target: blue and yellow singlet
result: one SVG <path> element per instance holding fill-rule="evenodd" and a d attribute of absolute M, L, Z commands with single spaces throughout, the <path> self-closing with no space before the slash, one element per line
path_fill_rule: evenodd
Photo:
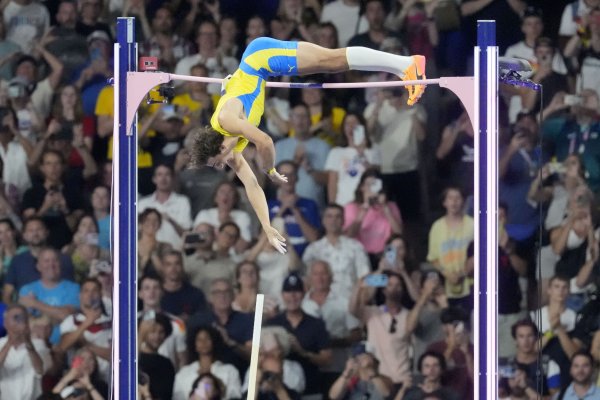
<path fill-rule="evenodd" d="M 218 121 L 218 116 L 223 106 L 229 99 L 237 98 L 242 102 L 247 120 L 255 126 L 259 125 L 264 109 L 266 80 L 270 77 L 285 75 L 294 76 L 298 74 L 297 58 L 296 58 L 298 42 L 282 41 L 266 37 L 260 37 L 251 42 L 243 53 L 240 65 L 225 87 L 225 93 L 220 99 L 211 120 L 211 127 L 225 136 L 240 136 L 234 150 L 241 153 L 248 143 L 247 139 L 238 135 L 233 135 L 222 128 Z"/>

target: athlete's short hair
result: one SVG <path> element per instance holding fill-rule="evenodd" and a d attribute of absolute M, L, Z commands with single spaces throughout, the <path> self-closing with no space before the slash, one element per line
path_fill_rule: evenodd
<path fill-rule="evenodd" d="M 221 152 L 221 147 L 224 140 L 224 136 L 209 126 L 202 128 L 197 128 L 193 134 L 194 136 L 190 157 L 190 167 L 195 168 L 200 168 L 206 165 L 208 159 L 217 155 Z"/>

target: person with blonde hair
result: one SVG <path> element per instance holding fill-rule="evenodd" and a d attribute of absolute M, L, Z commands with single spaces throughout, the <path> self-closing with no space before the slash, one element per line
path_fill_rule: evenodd
<path fill-rule="evenodd" d="M 138 359 L 140 372 L 147 374 L 149 381 L 149 390 L 152 398 L 165 399 L 171 398 L 175 376 L 175 369 L 170 359 L 160 354 L 158 350 L 167 337 L 171 335 L 172 329 L 170 320 L 165 316 L 161 314 L 156 314 L 154 319 L 143 320 L 139 325 L 138 330 L 138 340 L 139 352 Z"/>

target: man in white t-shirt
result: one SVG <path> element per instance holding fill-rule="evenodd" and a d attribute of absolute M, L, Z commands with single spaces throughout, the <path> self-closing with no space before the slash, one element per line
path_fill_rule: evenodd
<path fill-rule="evenodd" d="M 366 32 L 368 29 L 368 23 L 365 17 L 360 15 L 360 0 L 335 0 L 325 5 L 322 11 L 320 22 L 330 22 L 334 24 L 338 31 L 338 39 L 340 48 L 346 46 L 349 40 L 357 34 Z"/>
<path fill-rule="evenodd" d="M 370 272 L 370 263 L 366 253 L 361 243 L 342 234 L 342 229 L 344 225 L 344 210 L 340 205 L 330 204 L 324 210 L 322 216 L 322 222 L 325 232 L 324 237 L 308 246 L 303 255 L 302 260 L 307 265 L 317 260 L 324 260 L 331 266 L 333 274 L 332 290 L 348 301 L 353 287 L 358 280 Z"/>
<path fill-rule="evenodd" d="M 162 215 L 162 221 L 161 226 L 157 233 L 157 240 L 167 242 L 177 249 L 181 248 L 183 243 L 181 236 L 183 232 L 191 228 L 191 206 L 188 198 L 173 191 L 173 170 L 168 166 L 163 164 L 156 166 L 152 179 L 156 187 L 156 191 L 150 195 L 140 199 L 138 205 L 138 212 L 140 213 L 149 208 L 153 208 L 159 211 Z"/>

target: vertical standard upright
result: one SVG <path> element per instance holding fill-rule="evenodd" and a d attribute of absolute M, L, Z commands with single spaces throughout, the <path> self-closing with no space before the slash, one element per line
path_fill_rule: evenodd
<path fill-rule="evenodd" d="M 113 217 L 111 226 L 112 238 L 114 284 L 113 293 L 113 323 L 112 380 L 113 400 L 135 400 L 137 395 L 137 202 L 137 128 L 135 123 L 128 127 L 126 121 L 127 93 L 127 72 L 137 70 L 137 46 L 135 41 L 134 18 L 117 18 L 117 42 L 114 48 L 114 118 L 113 141 L 113 178 L 112 199 Z"/>
<path fill-rule="evenodd" d="M 497 229 L 498 185 L 497 181 L 498 145 L 497 109 L 498 65 L 498 49 L 496 45 L 496 21 L 477 21 L 478 40 L 474 58 L 476 82 L 475 98 L 479 100 L 479 109 L 476 117 L 475 134 L 475 258 L 477 267 L 475 273 L 475 360 L 475 399 L 497 399 L 497 265 Z"/>

